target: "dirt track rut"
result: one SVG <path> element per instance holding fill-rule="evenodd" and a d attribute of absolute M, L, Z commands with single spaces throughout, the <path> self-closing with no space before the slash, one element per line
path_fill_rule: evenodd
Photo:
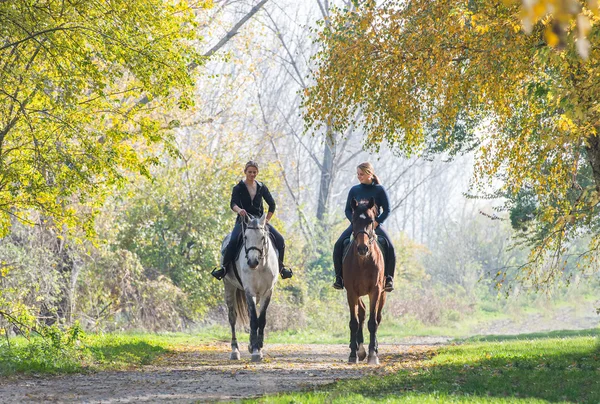
<path fill-rule="evenodd" d="M 350 350 L 344 345 L 305 345 L 273 344 L 265 347 L 265 360 L 258 364 L 251 363 L 247 350 L 242 352 L 242 360 L 229 362 L 229 347 L 227 343 L 212 344 L 186 348 L 164 356 L 152 364 L 135 371 L 102 372 L 87 374 L 36 377 L 24 376 L 0 379 L 0 403 L 42 402 L 79 403 L 99 403 L 170 402 L 185 403 L 230 400 L 260 396 L 266 394 L 307 389 L 342 379 L 358 378 L 365 375 L 386 373 L 401 367 L 411 367 L 419 360 L 423 359 L 440 344 L 447 341 L 443 338 L 420 338 L 400 344 L 382 344 L 379 349 L 381 365 L 377 367 L 370 367 L 363 363 L 356 365 L 345 364 Z"/>

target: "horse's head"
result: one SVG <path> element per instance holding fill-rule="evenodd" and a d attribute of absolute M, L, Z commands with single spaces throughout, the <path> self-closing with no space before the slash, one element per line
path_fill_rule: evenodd
<path fill-rule="evenodd" d="M 378 210 L 373 197 L 372 197 L 367 201 L 356 201 L 356 199 L 352 199 L 351 203 L 352 213 L 352 225 L 353 235 L 356 241 L 358 253 L 362 256 L 366 256 L 369 252 L 369 248 L 375 239 L 375 231 L 374 224 Z"/>
<path fill-rule="evenodd" d="M 255 218 L 251 219 L 245 228 L 244 235 L 244 246 L 247 263 L 250 269 L 255 269 L 265 257 L 266 251 L 267 239 L 268 235 L 265 224 L 266 220 L 266 216 L 264 215 L 260 218 Z"/>

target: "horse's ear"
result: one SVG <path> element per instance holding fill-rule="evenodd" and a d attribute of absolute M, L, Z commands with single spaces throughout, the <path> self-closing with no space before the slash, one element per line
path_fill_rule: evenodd
<path fill-rule="evenodd" d="M 351 201 L 351 208 L 353 211 L 357 209 L 358 203 L 357 201 L 354 197 Z"/>
<path fill-rule="evenodd" d="M 371 197 L 369 200 L 367 208 L 370 209 L 375 205 L 375 201 L 374 197 Z"/>
<path fill-rule="evenodd" d="M 264 226 L 266 222 L 266 214 L 263 214 L 259 220 L 259 222 L 260 226 Z"/>

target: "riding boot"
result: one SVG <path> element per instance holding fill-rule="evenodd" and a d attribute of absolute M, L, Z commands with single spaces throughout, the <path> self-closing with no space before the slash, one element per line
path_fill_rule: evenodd
<path fill-rule="evenodd" d="M 282 279 L 288 279 L 292 277 L 293 273 L 291 269 L 286 267 L 283 262 L 285 254 L 285 245 L 281 236 L 280 235 L 279 246 L 277 242 L 277 238 L 274 237 L 273 240 L 275 243 L 278 250 L 278 258 L 279 272 Z"/>
<path fill-rule="evenodd" d="M 388 256 L 385 263 L 385 267 L 384 271 L 385 275 L 385 280 L 384 291 L 386 292 L 390 292 L 394 290 L 393 282 L 393 278 L 395 270 L 395 259 L 393 260 L 388 257 L 390 256 Z"/>
<path fill-rule="evenodd" d="M 211 273 L 211 275 L 215 277 L 217 280 L 221 280 L 225 277 L 227 270 L 225 265 L 222 265 L 222 266 L 214 268 Z"/>
<path fill-rule="evenodd" d="M 344 284 L 342 274 L 343 260 L 344 240 L 342 235 L 334 247 L 333 256 L 333 260 L 335 272 L 336 279 L 332 286 L 334 289 L 341 290 L 344 288 Z"/>
<path fill-rule="evenodd" d="M 335 281 L 332 286 L 336 289 L 338 290 L 342 290 L 344 288 L 344 284 L 342 274 L 342 264 L 336 259 L 335 258 L 334 263 L 335 273 L 336 277 Z"/>
<path fill-rule="evenodd" d="M 386 277 L 384 289 L 385 292 L 390 292 L 394 290 L 393 281 L 393 277 L 389 275 Z"/>
<path fill-rule="evenodd" d="M 336 279 L 332 286 L 336 289 L 339 290 L 343 289 L 344 288 L 344 284 L 342 276 L 340 276 L 336 275 Z"/>
<path fill-rule="evenodd" d="M 288 279 L 292 277 L 293 275 L 293 273 L 291 269 L 286 267 L 285 266 L 282 261 L 279 261 L 279 272 L 282 279 Z"/>

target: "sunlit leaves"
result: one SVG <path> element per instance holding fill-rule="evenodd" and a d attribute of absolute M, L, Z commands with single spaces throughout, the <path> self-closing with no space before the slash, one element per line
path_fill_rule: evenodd
<path fill-rule="evenodd" d="M 377 148 L 381 142 L 387 142 L 406 155 L 430 151 L 474 149 L 476 153 L 474 189 L 485 194 L 500 178 L 503 184 L 498 194 L 512 198 L 524 190 L 533 195 L 536 207 L 518 219 L 535 217 L 534 232 L 527 235 L 528 241 L 539 248 L 531 256 L 532 262 L 543 263 L 546 258 L 557 263 L 572 239 L 588 232 L 597 233 L 600 223 L 590 218 L 598 215 L 591 191 L 600 188 L 600 148 L 596 137 L 600 123 L 597 98 L 600 89 L 599 46 L 592 46 L 586 61 L 580 57 L 576 43 L 567 41 L 561 52 L 554 49 L 546 34 L 553 29 L 553 20 L 541 14 L 528 35 L 520 29 L 522 9 L 519 2 L 475 1 L 466 2 L 451 0 L 433 2 L 423 1 L 390 1 L 378 7 L 364 7 L 352 13 L 340 11 L 331 16 L 331 28 L 324 28 L 319 37 L 323 49 L 316 57 L 315 85 L 305 91 L 304 105 L 307 127 L 312 129 L 326 122 L 340 132 L 352 124 L 357 111 L 361 112 L 361 124 L 367 132 L 366 147 Z M 591 23 L 583 32 L 593 45 L 598 44 L 600 32 L 594 24 L 596 16 L 583 8 Z M 596 239 L 591 245 L 592 250 L 599 244 Z"/>
<path fill-rule="evenodd" d="M 199 42 L 195 12 L 211 4 L 204 1 L 127 0 L 58 2 L 48 0 L 35 2 L 0 2 L 0 114 L 0 236 L 8 232 L 10 214 L 26 219 L 27 210 L 34 209 L 55 220 L 56 225 L 81 226 L 92 232 L 91 220 L 110 189 L 123 182 L 123 173 L 130 171 L 146 174 L 162 147 L 173 151 L 166 126 L 156 113 L 174 107 L 188 107 L 192 104 L 193 78 L 188 68 L 191 63 L 201 64 L 202 58 L 196 49 Z M 85 205 L 76 213 L 74 204 Z M 148 145 L 142 149 L 136 146 L 140 143 Z"/>
<path fill-rule="evenodd" d="M 576 34 L 572 35 L 579 55 L 586 59 L 589 55 L 590 47 L 590 43 L 587 37 L 592 27 L 592 13 L 598 15 L 598 4 L 597 0 L 587 0 L 584 7 L 581 1 L 577 0 L 522 0 L 522 6 L 521 15 L 524 31 L 531 34 L 534 24 L 544 19 L 548 21 L 544 34 L 547 42 L 551 47 L 561 48 L 565 47 L 568 37 L 570 31 L 575 31 Z"/>

